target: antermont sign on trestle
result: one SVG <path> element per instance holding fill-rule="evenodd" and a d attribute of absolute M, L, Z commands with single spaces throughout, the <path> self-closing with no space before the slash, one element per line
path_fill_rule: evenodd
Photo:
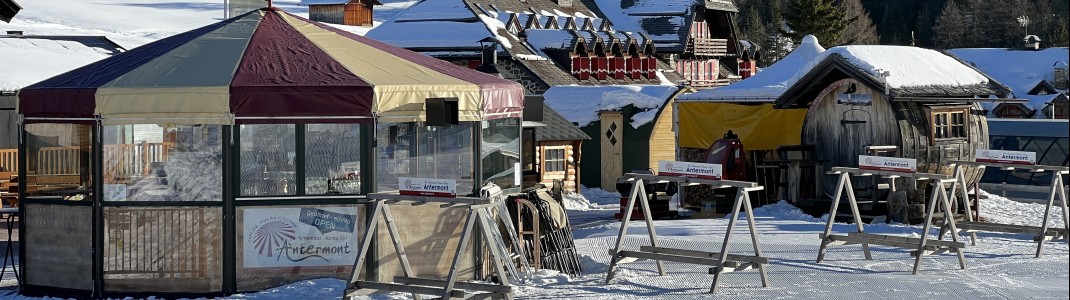
<path fill-rule="evenodd" d="M 981 162 L 1013 164 L 1028 165 L 1036 165 L 1036 153 L 1034 152 L 997 150 L 987 149 L 976 149 L 976 157 L 975 161 Z"/>
<path fill-rule="evenodd" d="M 917 172 L 916 159 L 888 157 L 874 156 L 860 155 L 858 161 L 859 169 L 888 171 L 901 172 Z"/>
<path fill-rule="evenodd" d="M 721 180 L 722 176 L 722 166 L 719 164 L 712 164 L 661 160 L 659 163 L 659 171 L 658 175 L 663 176 L 676 176 L 716 180 Z"/>
<path fill-rule="evenodd" d="M 442 197 L 456 197 L 456 181 L 449 179 L 410 178 L 408 177 L 399 177 L 399 193 L 403 195 Z"/>

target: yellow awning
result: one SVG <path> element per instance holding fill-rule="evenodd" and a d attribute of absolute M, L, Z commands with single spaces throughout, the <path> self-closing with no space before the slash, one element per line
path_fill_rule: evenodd
<path fill-rule="evenodd" d="M 677 102 L 678 126 L 678 146 L 682 148 L 695 148 L 706 149 L 716 140 L 721 138 L 730 129 L 740 137 L 745 150 L 775 150 L 778 146 L 800 144 L 802 128 L 807 109 L 774 109 L 771 103 L 752 105 L 747 105 L 728 103 L 698 102 Z"/>

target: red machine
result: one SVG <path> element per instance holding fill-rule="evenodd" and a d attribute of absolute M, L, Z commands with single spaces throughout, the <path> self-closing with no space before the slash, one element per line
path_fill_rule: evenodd
<path fill-rule="evenodd" d="M 728 180 L 747 180 L 746 159 L 743 146 L 738 136 L 729 130 L 723 137 L 712 144 L 706 155 L 706 163 L 722 165 L 722 178 Z"/>

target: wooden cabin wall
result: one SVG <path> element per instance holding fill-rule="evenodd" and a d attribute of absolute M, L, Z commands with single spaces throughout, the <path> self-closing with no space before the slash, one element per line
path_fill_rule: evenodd
<path fill-rule="evenodd" d="M 373 6 L 362 4 L 361 1 L 352 1 L 345 5 L 343 25 L 360 26 L 368 26 L 372 25 L 373 11 Z"/>
<path fill-rule="evenodd" d="M 337 24 L 344 24 L 344 14 L 345 6 L 340 4 L 336 5 L 309 5 L 309 15 L 311 20 L 321 22 Z"/>
<path fill-rule="evenodd" d="M 952 174 L 953 168 L 947 165 L 950 160 L 972 160 L 975 156 L 975 149 L 990 149 L 988 126 L 984 111 L 979 104 L 943 105 L 927 105 L 915 102 L 895 102 L 898 121 L 898 126 L 903 135 L 903 143 L 900 147 L 900 157 L 917 159 L 918 172 Z M 951 140 L 940 141 L 931 139 L 931 109 L 943 107 L 961 107 L 970 106 L 970 112 L 967 120 L 968 140 Z M 972 182 L 980 178 L 982 174 L 977 168 L 970 167 L 966 169 L 966 181 Z"/>
<path fill-rule="evenodd" d="M 803 126 L 802 143 L 815 145 L 815 152 L 819 158 L 827 161 L 824 167 L 827 171 L 834 167 L 858 167 L 858 156 L 864 154 L 864 147 L 875 145 L 891 145 L 900 146 L 902 137 L 892 105 L 880 92 L 872 90 L 852 79 L 844 79 L 831 84 L 822 91 L 809 109 Z M 837 99 L 853 84 L 856 89 L 853 97 L 868 96 L 871 100 L 868 105 L 851 105 L 839 103 Z M 825 194 L 834 195 L 837 182 L 835 176 L 827 175 L 824 181 Z M 873 185 L 869 179 L 854 179 L 852 182 L 856 188 L 864 188 Z"/>
<path fill-rule="evenodd" d="M 671 161 L 676 160 L 676 137 L 673 129 L 674 103 L 675 102 L 671 101 L 665 105 L 652 122 L 652 131 L 649 138 L 649 145 L 648 160 L 649 168 L 658 171 L 658 162 L 661 160 L 667 160 Z"/>
<path fill-rule="evenodd" d="M 579 192 L 580 149 L 581 141 L 550 141 L 548 142 L 540 142 L 536 149 L 535 158 L 539 165 L 540 175 L 539 183 L 547 187 L 552 187 L 554 179 L 562 181 L 563 189 L 564 192 Z M 546 161 L 548 157 L 547 150 L 563 150 L 565 155 L 564 171 L 558 172 L 548 172 Z"/>

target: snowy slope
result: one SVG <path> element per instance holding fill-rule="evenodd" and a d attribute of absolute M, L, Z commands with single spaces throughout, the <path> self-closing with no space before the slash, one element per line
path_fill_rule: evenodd
<path fill-rule="evenodd" d="M 24 9 L 9 23 L 0 23 L 0 31 L 20 30 L 29 35 L 104 35 L 128 49 L 160 39 L 219 21 L 223 19 L 223 0 L 162 0 L 158 1 L 124 0 L 74 1 L 70 0 L 35 0 L 18 2 Z M 415 0 L 399 1 L 383 0 L 384 5 L 375 8 L 375 25 L 391 17 L 416 2 Z M 274 6 L 303 17 L 308 17 L 308 7 L 299 5 L 299 0 L 273 0 Z M 371 28 L 363 27 L 342 26 L 357 32 L 365 32 Z"/>

